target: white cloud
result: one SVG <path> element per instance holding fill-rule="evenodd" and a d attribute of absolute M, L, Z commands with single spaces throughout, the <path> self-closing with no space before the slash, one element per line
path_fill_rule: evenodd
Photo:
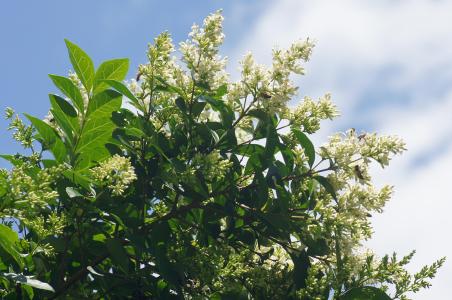
<path fill-rule="evenodd" d="M 396 195 L 388 205 L 384 214 L 374 218 L 376 233 L 374 238 L 369 244 L 381 254 L 396 250 L 403 254 L 414 248 L 418 250 L 413 265 L 414 269 L 439 257 L 452 254 L 452 241 L 450 237 L 452 201 L 448 188 L 452 177 L 452 145 L 450 139 L 452 135 L 452 125 L 450 116 L 452 112 L 452 85 L 447 86 L 452 80 L 452 28 L 450 24 L 451 1 L 369 1 L 357 0 L 335 1 L 273 1 L 251 29 L 242 32 L 242 42 L 231 57 L 230 62 L 237 62 L 246 51 L 251 50 L 262 64 L 270 61 L 270 49 L 275 45 L 283 47 L 300 38 L 311 37 L 318 42 L 311 61 L 307 66 L 308 75 L 300 81 L 301 93 L 317 97 L 330 90 L 343 113 L 339 126 L 356 122 L 373 122 L 374 128 L 380 132 L 400 135 L 406 140 L 409 150 L 406 154 L 396 159 L 391 167 L 382 171 L 376 171 L 376 183 L 390 183 L 396 186 Z M 430 290 L 416 295 L 416 299 L 446 299 L 452 292 L 452 286 L 448 282 L 452 275 L 452 262 L 447 262 Z M 402 94 L 404 98 L 378 102 L 386 94 Z M 358 109 L 363 103 L 373 108 L 363 111 Z M 366 102 L 365 95 L 377 95 L 371 99 L 372 103 Z M 327 125 L 324 134 L 336 129 Z M 428 157 L 433 155 L 430 159 L 420 162 L 420 158 Z"/>
<path fill-rule="evenodd" d="M 401 69 L 397 82 L 391 83 L 396 87 L 404 88 L 414 81 L 424 78 L 425 72 L 446 63 L 451 64 L 452 47 L 448 47 L 447 43 L 452 44 L 452 30 L 448 27 L 452 1 L 309 1 L 286 1 L 274 2 L 251 30 L 243 34 L 243 42 L 230 61 L 235 61 L 248 50 L 252 50 L 261 61 L 268 61 L 270 57 L 269 49 L 275 45 L 284 47 L 298 38 L 310 37 L 316 40 L 318 45 L 308 66 L 308 77 L 302 81 L 302 86 L 308 91 L 319 94 L 328 89 L 348 88 L 348 99 L 343 99 L 342 106 L 349 105 L 351 100 L 370 84 L 381 68 L 390 65 Z M 354 81 L 350 83 L 349 76 L 364 73 L 368 76 L 354 76 Z"/>
<path fill-rule="evenodd" d="M 449 232 L 452 227 L 452 219 L 449 214 L 452 209 L 452 197 L 449 192 L 450 178 L 452 178 L 452 145 L 449 140 L 452 135 L 452 129 L 449 123 L 452 110 L 452 95 L 448 95 L 445 99 L 429 104 L 406 110 L 393 111 L 384 116 L 380 116 L 381 123 L 380 132 L 395 133 L 405 138 L 409 150 L 403 155 L 395 159 L 390 167 L 384 170 L 374 169 L 377 185 L 388 184 L 394 185 L 396 191 L 394 196 L 387 206 L 384 213 L 374 217 L 375 235 L 368 245 L 380 254 L 389 253 L 395 250 L 401 254 L 407 253 L 413 249 L 417 249 L 417 254 L 411 267 L 413 271 L 419 269 L 422 265 L 431 263 L 435 259 L 452 254 L 452 243 Z M 434 281 L 431 290 L 417 294 L 415 299 L 442 299 L 451 293 L 452 288 L 447 282 L 452 275 L 452 264 L 449 260 Z M 442 150 L 437 153 L 431 149 L 439 146 Z M 421 162 L 416 161 L 425 156 L 431 157 Z"/>

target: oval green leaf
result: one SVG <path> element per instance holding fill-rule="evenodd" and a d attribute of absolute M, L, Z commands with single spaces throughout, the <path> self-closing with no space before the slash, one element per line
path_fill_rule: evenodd
<path fill-rule="evenodd" d="M 315 159 L 315 150 L 314 146 L 308 137 L 302 132 L 296 129 L 293 129 L 292 131 L 295 137 L 300 144 L 303 148 L 308 159 L 309 166 L 312 167 L 314 163 Z"/>
<path fill-rule="evenodd" d="M 70 60 L 74 69 L 76 73 L 83 85 L 89 94 L 93 86 L 94 77 L 95 73 L 94 65 L 91 59 L 80 47 L 66 39 L 65 38 L 65 42 L 67 47 Z"/>
<path fill-rule="evenodd" d="M 93 94 L 96 94 L 108 88 L 110 86 L 102 80 L 115 80 L 120 81 L 124 80 L 129 68 L 129 59 L 125 58 L 115 59 L 106 61 L 101 64 L 96 72 L 94 80 L 94 87 Z"/>
<path fill-rule="evenodd" d="M 353 288 L 348 291 L 342 296 L 338 299 L 343 300 L 390 300 L 393 298 L 391 298 L 384 292 L 382 290 L 375 287 L 369 286 L 365 286 L 363 287 Z"/>

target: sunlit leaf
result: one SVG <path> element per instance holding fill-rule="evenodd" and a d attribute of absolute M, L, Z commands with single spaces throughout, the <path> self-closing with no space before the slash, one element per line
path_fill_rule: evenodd
<path fill-rule="evenodd" d="M 65 38 L 65 42 L 67 47 L 70 60 L 74 69 L 80 80 L 88 92 L 90 92 L 93 86 L 94 77 L 95 73 L 94 65 L 91 59 L 80 47 L 66 39 Z"/>
<path fill-rule="evenodd" d="M 339 298 L 341 300 L 390 300 L 393 298 L 391 298 L 384 292 L 382 290 L 375 287 L 369 286 L 363 286 L 365 287 L 360 287 L 351 289 Z"/>
<path fill-rule="evenodd" d="M 27 114 L 25 115 L 30 121 L 36 129 L 43 140 L 44 144 L 50 149 L 54 156 L 57 161 L 60 162 L 64 161 L 66 154 L 66 149 L 64 144 L 59 136 L 57 135 L 52 127 L 43 121 L 37 118 L 31 116 Z"/>
<path fill-rule="evenodd" d="M 124 80 L 127 74 L 129 66 L 129 60 L 125 58 L 120 59 L 115 59 L 103 62 L 96 71 L 94 79 L 94 84 L 93 93 L 96 94 L 104 90 L 109 87 L 109 84 L 103 80 L 111 80 L 120 81 Z"/>
<path fill-rule="evenodd" d="M 303 148 L 307 157 L 308 157 L 308 162 L 311 167 L 313 166 L 315 159 L 315 149 L 312 143 L 308 137 L 302 132 L 296 129 L 293 129 L 292 131 L 294 135 L 297 139 L 300 144 Z"/>
<path fill-rule="evenodd" d="M 49 76 L 55 85 L 60 89 L 62 93 L 72 100 L 72 101 L 76 107 L 77 107 L 79 112 L 83 112 L 84 110 L 84 105 L 82 96 L 77 86 L 68 78 L 61 76 L 50 74 L 49 75 Z"/>

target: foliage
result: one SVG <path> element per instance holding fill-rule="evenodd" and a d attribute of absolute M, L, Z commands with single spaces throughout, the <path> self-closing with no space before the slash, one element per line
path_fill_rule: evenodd
<path fill-rule="evenodd" d="M 50 114 L 43 120 L 27 115 L 30 125 L 25 124 L 10 108 L 6 113 L 14 137 L 30 154 L 2 155 L 13 167 L 0 172 L 0 293 L 6 298 L 119 299 L 407 299 L 407 294 L 428 286 L 444 258 L 413 275 L 404 270 L 412 254 L 399 259 L 395 256 L 379 258 L 360 244 L 372 235 L 371 214 L 380 212 L 392 193 L 392 187 L 374 188 L 368 169 L 373 160 L 385 167 L 392 156 L 405 150 L 403 142 L 395 137 L 350 131 L 332 136 L 320 149 L 313 146 L 310 135 L 318 130 L 322 120 L 334 118 L 338 113 L 328 94 L 316 101 L 306 96 L 295 109 L 287 104 L 298 92 L 291 80 L 292 74 L 304 74 L 302 63 L 308 61 L 314 44 L 309 40 L 296 42 L 286 50 L 273 50 L 273 65 L 268 68 L 255 63 L 250 53 L 241 61 L 241 79 L 231 83 L 224 69 L 226 62 L 217 51 L 223 40 L 221 13 L 207 16 L 202 27 L 194 25 L 188 40 L 180 44 L 182 66 L 173 54 L 174 49 L 169 33 L 160 34 L 147 49 L 148 63 L 140 65 L 136 79 L 124 82 L 128 67 L 127 58 L 105 61 L 96 69 L 90 57 L 75 44 L 65 41 L 75 73 L 66 76 L 49 75 L 62 95 L 50 94 Z"/>

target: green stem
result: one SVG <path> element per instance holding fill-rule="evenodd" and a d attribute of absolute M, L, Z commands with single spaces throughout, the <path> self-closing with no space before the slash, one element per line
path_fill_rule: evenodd
<path fill-rule="evenodd" d="M 342 288 L 344 276 L 343 271 L 344 273 L 342 256 L 341 252 L 340 243 L 341 236 L 340 229 L 336 227 L 335 232 L 335 253 L 337 264 L 337 265 L 336 288 L 334 292 L 334 296 L 333 299 L 336 299 L 336 294 L 340 295 Z"/>

